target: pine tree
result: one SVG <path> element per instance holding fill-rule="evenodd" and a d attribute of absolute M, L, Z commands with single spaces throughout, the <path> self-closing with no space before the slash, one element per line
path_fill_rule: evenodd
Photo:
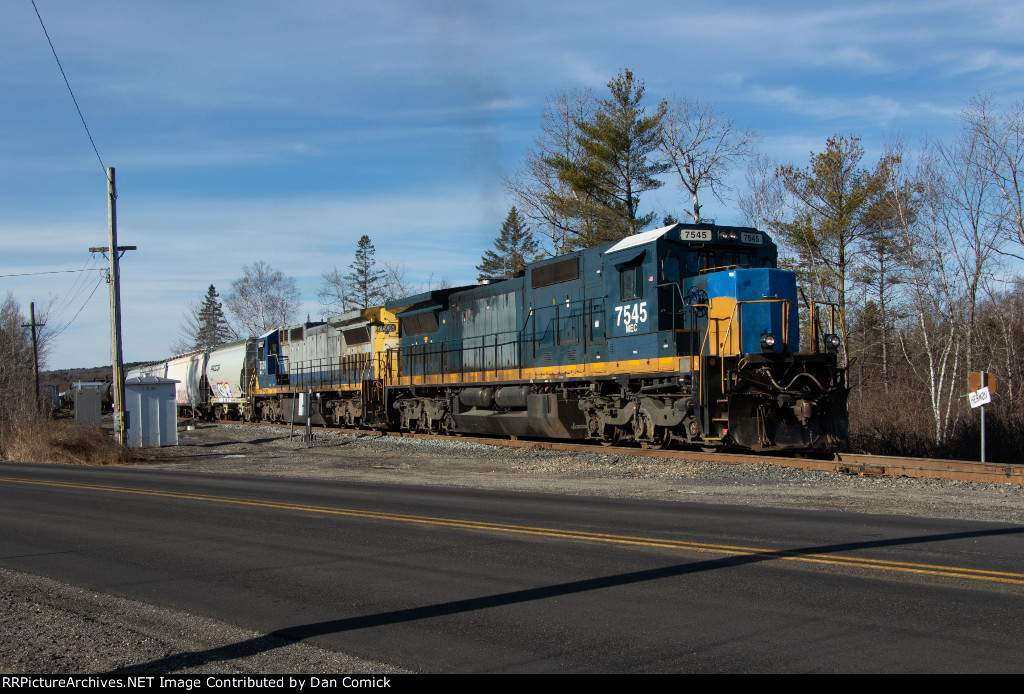
<path fill-rule="evenodd" d="M 234 337 L 234 333 L 231 329 L 225 316 L 216 288 L 211 284 L 205 297 L 198 311 L 198 329 L 195 339 L 195 349 L 210 349 L 225 343 Z"/>
<path fill-rule="evenodd" d="M 853 273 L 871 239 L 878 235 L 879 225 L 885 226 L 880 206 L 885 203 L 892 169 L 899 161 L 898 155 L 884 154 L 872 171 L 859 166 L 865 152 L 858 136 L 837 136 L 827 139 L 825 152 L 812 153 L 809 166 L 803 170 L 791 165 L 779 167 L 777 174 L 787 193 L 791 196 L 794 213 L 791 221 L 773 224 L 776 238 L 796 255 L 799 269 L 815 288 L 818 296 L 838 302 L 841 311 L 846 312 L 848 285 L 854 278 Z"/>
<path fill-rule="evenodd" d="M 525 270 L 526 265 L 536 259 L 539 254 L 539 248 L 530 228 L 524 225 L 515 206 L 512 206 L 494 243 L 495 250 L 488 250 L 483 254 L 481 264 L 477 266 L 480 279 L 493 278 L 508 279 Z"/>
<path fill-rule="evenodd" d="M 643 80 L 636 80 L 630 70 L 623 70 L 607 84 L 611 92 L 611 99 L 601 99 L 596 112 L 590 121 L 576 123 L 579 130 L 577 139 L 584 152 L 584 157 L 577 161 L 559 154 L 547 160 L 557 171 L 559 179 L 572 189 L 573 195 L 561 197 L 557 202 L 567 214 L 586 220 L 586 227 L 581 234 L 580 245 L 591 246 L 619 239 L 638 232 L 654 220 L 655 212 L 639 215 L 639 196 L 664 184 L 655 177 L 669 170 L 667 165 L 651 159 L 659 141 L 659 128 L 667 107 L 661 102 L 653 115 L 648 116 L 641 105 L 645 90 Z"/>
<path fill-rule="evenodd" d="M 385 272 L 376 268 L 376 263 L 374 259 L 375 249 L 368 235 L 363 235 L 359 240 L 353 263 L 349 266 L 353 271 L 344 277 L 348 287 L 347 298 L 349 305 L 359 308 L 368 308 L 382 303 L 384 299 L 384 284 Z"/>

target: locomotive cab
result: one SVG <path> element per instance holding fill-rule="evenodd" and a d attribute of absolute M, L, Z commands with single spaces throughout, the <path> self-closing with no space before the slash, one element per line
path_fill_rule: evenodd
<path fill-rule="evenodd" d="M 590 397 L 581 404 L 587 411 L 592 435 L 613 440 L 631 436 L 640 442 L 663 443 L 670 440 L 761 449 L 836 448 L 847 439 L 845 375 L 832 354 L 802 353 L 797 291 L 794 273 L 777 269 L 777 249 L 767 234 L 750 228 L 679 224 L 628 237 L 604 250 L 605 294 L 609 298 L 607 351 L 610 359 L 630 365 L 629 373 L 637 375 L 636 363 L 674 364 L 673 374 L 640 374 L 619 397 Z M 633 413 L 625 417 L 623 403 L 631 400 Z"/>

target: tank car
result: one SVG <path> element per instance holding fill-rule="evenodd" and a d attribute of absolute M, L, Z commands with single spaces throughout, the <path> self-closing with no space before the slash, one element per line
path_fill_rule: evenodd
<path fill-rule="evenodd" d="M 401 343 L 389 356 L 394 369 L 385 376 L 384 395 L 392 426 L 408 430 L 626 442 L 663 446 L 674 442 L 705 447 L 733 446 L 757 450 L 836 449 L 847 440 L 847 387 L 837 354 L 842 332 L 839 320 L 822 330 L 818 319 L 809 323 L 808 349 L 801 351 L 801 330 L 795 273 L 777 269 L 777 248 L 767 234 L 752 228 L 678 223 L 601 246 L 530 264 L 522 277 L 491 284 L 434 291 L 386 303 L 399 319 Z"/>

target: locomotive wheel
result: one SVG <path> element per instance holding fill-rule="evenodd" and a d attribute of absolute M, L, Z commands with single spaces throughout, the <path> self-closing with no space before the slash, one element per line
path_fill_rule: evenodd
<path fill-rule="evenodd" d="M 610 426 L 610 438 L 600 440 L 599 442 L 603 447 L 619 446 L 623 438 L 621 428 L 617 426 Z"/>
<path fill-rule="evenodd" d="M 651 448 L 658 450 L 662 450 L 666 449 L 670 446 L 672 439 L 671 431 L 666 427 L 655 426 L 655 433 L 654 437 L 655 441 L 651 444 Z"/>

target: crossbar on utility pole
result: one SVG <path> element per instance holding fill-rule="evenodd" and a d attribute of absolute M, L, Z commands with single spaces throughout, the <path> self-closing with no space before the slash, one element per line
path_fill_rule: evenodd
<path fill-rule="evenodd" d="M 136 250 L 136 246 L 117 246 L 116 195 L 115 172 L 113 167 L 107 168 L 108 196 L 109 245 L 105 247 L 91 247 L 89 252 L 102 252 L 109 257 L 109 271 L 111 318 L 112 392 L 115 436 L 118 443 L 124 445 L 126 441 L 124 415 L 124 384 L 121 333 L 119 265 L 120 253 L 129 250 Z"/>
<path fill-rule="evenodd" d="M 37 336 L 36 327 L 45 327 L 45 323 L 36 323 L 34 312 L 34 302 L 30 302 L 30 323 L 26 324 L 22 324 L 22 327 L 31 327 L 32 333 L 32 341 L 34 361 L 34 378 L 36 405 L 37 411 L 41 410 L 39 383 L 39 368 L 38 359 Z"/>

